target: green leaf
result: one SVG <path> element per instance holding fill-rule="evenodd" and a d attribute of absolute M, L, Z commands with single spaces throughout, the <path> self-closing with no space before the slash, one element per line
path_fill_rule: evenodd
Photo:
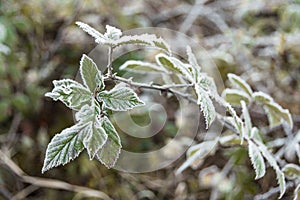
<path fill-rule="evenodd" d="M 158 66 L 151 63 L 140 61 L 132 60 L 128 60 L 122 65 L 121 65 L 119 69 L 121 70 L 125 70 L 137 73 L 143 73 L 160 72 L 168 72 L 163 68 Z"/>
<path fill-rule="evenodd" d="M 95 124 L 98 122 L 89 122 L 82 130 L 82 132 L 84 132 L 85 137 L 83 141 L 84 146 L 86 149 L 88 153 L 90 160 L 92 160 L 98 152 L 103 146 L 107 140 L 107 134 L 103 128 L 100 126 Z"/>
<path fill-rule="evenodd" d="M 144 102 L 141 101 L 137 95 L 132 89 L 125 87 L 116 87 L 109 91 L 103 91 L 99 93 L 98 92 L 97 98 L 99 101 L 103 101 L 104 105 L 109 109 L 116 111 L 126 111 L 131 109 L 135 107 L 144 105 Z"/>
<path fill-rule="evenodd" d="M 79 110 L 83 105 L 90 104 L 91 102 L 92 97 L 92 93 L 85 88 L 79 83 L 70 79 L 64 79 L 60 80 L 55 80 L 53 81 L 54 87 L 52 91 L 45 94 L 46 97 L 49 97 L 56 101 L 59 100 L 65 104 L 68 107 L 75 110 Z"/>
<path fill-rule="evenodd" d="M 289 111 L 290 110 L 284 109 L 278 104 L 274 102 L 272 102 L 270 103 L 265 105 L 264 108 L 267 114 L 271 129 L 273 127 L 274 127 L 278 125 L 284 121 L 288 124 L 291 129 L 293 127 L 293 123 L 291 115 Z"/>
<path fill-rule="evenodd" d="M 107 140 L 101 150 L 96 154 L 96 158 L 108 168 L 110 168 L 114 166 L 118 158 L 122 147 L 121 145 L 121 141 L 117 132 L 114 127 L 110 121 L 107 117 L 104 117 L 100 119 L 101 126 L 105 131 L 108 136 Z"/>
<path fill-rule="evenodd" d="M 60 133 L 55 135 L 51 141 L 48 145 L 46 152 L 46 155 L 43 167 L 42 169 L 42 173 L 54 167 L 56 167 L 60 165 L 64 165 L 66 164 L 77 157 L 84 148 L 82 141 L 83 141 L 83 134 L 79 133 L 80 128 L 76 125 L 73 126 L 69 128 L 67 128 Z"/>
<path fill-rule="evenodd" d="M 300 167 L 298 165 L 294 164 L 288 164 L 284 166 L 282 170 L 284 174 L 285 174 L 287 178 L 291 179 L 295 179 L 300 177 Z"/>
<path fill-rule="evenodd" d="M 196 83 L 197 81 L 198 83 L 198 78 L 200 75 L 201 71 L 201 67 L 198 65 L 197 60 L 190 46 L 187 46 L 186 52 L 187 52 L 188 59 L 189 63 L 192 67 L 192 71 L 193 77 Z"/>
<path fill-rule="evenodd" d="M 219 97 L 219 96 L 216 85 L 213 78 L 208 76 L 204 73 L 200 73 L 202 74 L 199 74 L 198 81 L 196 84 L 197 84 L 206 91 L 209 95 L 210 96 L 216 99 L 220 98 Z"/>
<path fill-rule="evenodd" d="M 122 34 L 121 30 L 112 26 L 108 25 L 106 25 L 106 31 L 104 35 L 104 37 L 114 40 L 118 40 L 122 35 Z"/>
<path fill-rule="evenodd" d="M 193 146 L 189 148 L 186 154 L 187 158 L 187 160 L 176 170 L 176 174 L 180 174 L 183 171 L 190 166 L 192 166 L 195 168 L 199 167 L 199 165 L 203 162 L 201 162 L 205 157 L 209 155 L 214 154 L 216 147 L 216 140 L 209 140 L 211 141 L 206 141 L 199 144 Z"/>
<path fill-rule="evenodd" d="M 256 128 L 258 127 L 254 127 L 251 129 L 250 138 L 252 138 L 258 141 L 263 142 L 261 135 L 258 129 Z"/>
<path fill-rule="evenodd" d="M 241 101 L 242 111 L 243 116 L 245 124 L 245 135 L 248 137 L 250 137 L 252 129 L 252 125 L 251 120 L 247 106 L 245 102 L 243 101 Z"/>
<path fill-rule="evenodd" d="M 265 165 L 264 160 L 261 154 L 259 149 L 258 148 L 250 139 L 248 142 L 248 146 L 249 156 L 252 164 L 255 170 L 256 175 L 255 179 L 258 179 L 264 176 L 266 171 L 265 169 Z"/>
<path fill-rule="evenodd" d="M 233 108 L 229 103 L 225 102 L 223 102 L 223 104 L 226 108 L 230 114 L 233 118 L 232 122 L 235 124 L 233 124 L 235 128 L 239 134 L 242 134 L 243 128 L 244 126 L 242 121 L 238 116 Z"/>
<path fill-rule="evenodd" d="M 212 101 L 206 91 L 201 88 L 197 83 L 195 86 L 195 90 L 198 98 L 197 103 L 199 105 L 200 105 L 201 110 L 203 113 L 205 120 L 206 124 L 206 128 L 208 128 L 214 120 L 216 116 L 216 113 L 215 108 Z"/>
<path fill-rule="evenodd" d="M 244 101 L 248 104 L 250 102 L 250 98 L 248 94 L 245 92 L 240 90 L 234 89 L 228 89 L 228 88 L 224 90 L 222 95 L 225 100 L 229 103 L 233 105 L 239 106 L 242 99 Z"/>
<path fill-rule="evenodd" d="M 279 104 L 274 101 L 274 99 L 267 94 L 262 92 L 254 92 L 253 95 L 254 99 L 259 103 L 264 105 L 264 107 L 266 114 L 267 114 L 270 126 L 272 128 L 282 123 L 283 121 L 287 123 L 291 129 L 293 127 L 293 123 L 291 115 L 288 109 L 286 109 L 282 108 Z"/>
<path fill-rule="evenodd" d="M 82 22 L 76 22 L 77 25 L 86 32 L 90 35 L 95 38 L 95 42 L 98 43 L 102 43 L 106 41 L 106 37 L 102 34 L 90 26 Z"/>
<path fill-rule="evenodd" d="M 100 90 L 104 89 L 105 85 L 104 86 L 103 78 L 100 71 L 98 70 L 97 66 L 93 61 L 92 59 L 85 55 L 83 55 L 81 60 L 80 63 L 80 73 L 83 80 L 84 85 L 92 92 L 97 88 L 101 89 Z"/>
<path fill-rule="evenodd" d="M 156 55 L 156 60 L 157 64 L 165 68 L 166 70 L 181 74 L 189 80 L 189 81 L 194 82 L 195 82 L 191 71 L 190 70 L 191 66 L 188 64 L 183 63 L 178 59 L 174 57 L 168 56 L 162 53 Z"/>
<path fill-rule="evenodd" d="M 143 34 L 139 35 L 132 35 L 124 36 L 114 42 L 113 46 L 115 47 L 126 44 L 143 45 L 154 47 L 156 47 L 165 51 L 169 53 L 170 55 L 171 51 L 171 50 L 168 44 L 161 38 L 153 34 Z"/>
<path fill-rule="evenodd" d="M 267 149 L 267 148 L 264 144 L 259 141 L 255 140 L 258 145 L 258 147 L 260 150 L 262 154 L 266 159 L 270 165 L 275 171 L 276 172 L 276 176 L 279 186 L 280 190 L 280 194 L 279 198 L 281 198 L 285 192 L 286 188 L 286 184 L 284 175 L 282 171 L 280 169 L 275 158 L 274 157 Z"/>
<path fill-rule="evenodd" d="M 95 42 L 100 44 L 107 45 L 112 47 L 116 47 L 127 44 L 144 45 L 155 47 L 171 53 L 171 51 L 169 45 L 161 38 L 153 34 L 130 35 L 128 35 L 122 36 L 122 34 L 121 30 L 111 26 L 107 25 L 106 27 L 106 31 L 104 35 L 99 32 L 90 26 L 84 23 L 80 22 L 76 22 L 77 25 L 86 32 L 90 35 L 95 38 Z"/>
<path fill-rule="evenodd" d="M 253 93 L 253 97 L 255 100 L 256 101 L 261 104 L 267 104 L 273 101 L 273 98 L 271 97 L 267 94 L 260 91 L 259 92 L 255 92 Z"/>
<path fill-rule="evenodd" d="M 276 170 L 276 178 L 279 185 L 280 191 L 279 199 L 282 198 L 282 197 L 284 194 L 286 190 L 286 186 L 285 177 L 282 171 L 278 170 Z"/>
<path fill-rule="evenodd" d="M 231 134 L 229 135 L 225 135 L 219 138 L 219 143 L 223 146 L 231 147 L 236 145 L 240 145 L 241 144 L 241 140 L 240 137 L 235 134 Z"/>
<path fill-rule="evenodd" d="M 90 159 L 92 160 L 100 149 L 103 146 L 107 139 L 107 135 L 104 129 L 100 126 L 100 122 L 98 118 L 98 114 L 100 113 L 100 109 L 94 102 L 91 106 L 85 105 L 75 116 L 77 121 L 79 121 L 77 125 L 81 127 L 80 133 L 84 135 L 84 137 L 83 144 L 87 151 Z"/>
<path fill-rule="evenodd" d="M 234 74 L 229 73 L 227 76 L 228 76 L 228 78 L 232 85 L 240 89 L 245 92 L 251 97 L 253 92 L 251 88 L 247 82 L 245 81 L 240 77 Z"/>

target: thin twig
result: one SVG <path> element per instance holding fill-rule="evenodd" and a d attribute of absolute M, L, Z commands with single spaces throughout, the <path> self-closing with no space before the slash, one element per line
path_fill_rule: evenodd
<path fill-rule="evenodd" d="M 4 198 L 9 199 L 11 199 L 12 195 L 4 186 L 0 185 L 0 194 L 2 194 Z"/>
<path fill-rule="evenodd" d="M 24 199 L 33 192 L 37 190 L 38 188 L 39 190 L 39 187 L 34 185 L 31 185 L 27 187 L 22 190 L 12 197 L 11 200 L 19 200 Z"/>
<path fill-rule="evenodd" d="M 179 91 L 171 89 L 173 88 L 186 87 L 190 87 L 194 85 L 192 84 L 180 84 L 162 85 L 150 84 L 135 82 L 130 79 L 127 79 L 117 76 L 114 75 L 110 77 L 106 77 L 105 80 L 113 80 L 115 81 L 124 83 L 133 87 L 150 89 L 162 91 L 160 92 L 168 92 L 175 95 L 182 97 L 185 99 L 187 99 L 189 101 L 197 104 L 197 101 L 191 95 L 187 93 L 183 93 Z"/>
<path fill-rule="evenodd" d="M 85 187 L 70 184 L 63 181 L 52 179 L 29 176 L 16 164 L 4 153 L 0 150 L 0 163 L 2 163 L 6 166 L 16 175 L 24 182 L 39 187 L 56 189 L 60 189 L 84 194 L 91 197 L 97 197 L 101 198 L 105 200 L 111 200 L 111 199 L 108 195 L 101 191 L 92 189 Z"/>
<path fill-rule="evenodd" d="M 163 91 L 167 91 L 171 88 L 181 88 L 192 87 L 195 85 L 193 84 L 175 84 L 161 85 L 150 83 L 149 84 L 145 83 L 135 82 L 131 80 L 133 79 L 128 79 L 114 75 L 110 76 L 112 77 L 105 77 L 104 80 L 112 80 L 125 83 L 131 86 L 139 88 L 144 88 L 158 90 Z"/>
<path fill-rule="evenodd" d="M 6 148 L 9 149 L 13 146 L 16 136 L 16 132 L 17 132 L 19 126 L 22 119 L 22 117 L 21 113 L 17 113 L 15 114 L 13 119 L 9 130 L 7 134 L 7 141 Z"/>
<path fill-rule="evenodd" d="M 263 200 L 268 199 L 275 194 L 280 192 L 280 187 L 278 186 L 279 187 L 274 187 L 272 188 L 267 192 L 263 194 L 259 194 L 254 197 L 254 200 Z M 296 184 L 293 182 L 288 182 L 286 185 L 286 189 L 288 189 L 294 187 L 295 187 Z"/>
<path fill-rule="evenodd" d="M 113 73 L 112 62 L 112 58 L 113 48 L 111 47 L 109 47 L 108 52 L 108 61 L 107 66 L 108 72 L 107 73 L 108 77 L 112 77 Z"/>

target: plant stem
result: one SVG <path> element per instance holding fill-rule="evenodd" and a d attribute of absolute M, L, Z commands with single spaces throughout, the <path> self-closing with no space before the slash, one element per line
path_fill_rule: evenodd
<path fill-rule="evenodd" d="M 150 89 L 159 90 L 159 91 L 172 93 L 172 94 L 180 96 L 192 102 L 196 103 L 196 99 L 192 98 L 190 94 L 179 92 L 181 91 L 172 90 L 172 88 L 180 88 L 191 87 L 195 84 L 175 84 L 163 85 L 159 85 L 151 83 L 149 84 L 145 83 L 141 83 L 132 81 L 132 79 L 128 79 L 114 75 L 110 76 L 112 77 L 105 77 L 104 80 L 111 80 L 125 83 L 133 87 Z"/>
<path fill-rule="evenodd" d="M 108 77 L 112 77 L 113 73 L 112 64 L 112 59 L 113 47 L 109 47 L 108 52 L 108 59 L 107 68 L 108 70 L 107 75 Z"/>

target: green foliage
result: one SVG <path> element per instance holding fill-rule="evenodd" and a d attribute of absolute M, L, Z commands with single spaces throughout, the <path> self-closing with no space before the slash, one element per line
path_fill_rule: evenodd
<path fill-rule="evenodd" d="M 98 93 L 97 95 L 97 99 L 101 102 L 101 100 L 104 104 L 104 107 L 114 111 L 126 111 L 138 106 L 144 105 L 144 103 L 138 98 L 136 94 L 132 89 L 128 88 L 121 88 L 117 86 L 116 87 L 112 89 L 109 91 L 103 91 Z"/>
<path fill-rule="evenodd" d="M 251 141 L 249 141 L 249 145 L 248 147 L 249 151 L 249 155 L 251 159 L 251 162 L 255 170 L 256 175 L 255 179 L 258 179 L 264 176 L 266 172 L 265 167 L 265 163 L 260 151 L 256 145 Z"/>
<path fill-rule="evenodd" d="M 226 88 L 223 93 L 223 98 L 219 96 L 214 79 L 202 71 L 191 48 L 187 47 L 186 51 L 189 62 L 183 61 L 171 55 L 169 45 L 162 39 L 154 35 L 143 34 L 130 36 L 131 35 L 122 36 L 121 30 L 107 25 L 104 35 L 85 23 L 77 22 L 77 25 L 94 38 L 96 43 L 109 47 L 108 66 L 108 72 L 102 75 L 95 63 L 84 54 L 80 63 L 80 73 L 84 85 L 69 79 L 65 79 L 58 81 L 53 81 L 54 89 L 45 95 L 55 100 L 60 100 L 68 107 L 76 111 L 76 124 L 56 135 L 49 144 L 46 152 L 46 156 L 42 172 L 67 163 L 76 158 L 82 150 L 86 149 L 90 159 L 96 158 L 108 168 L 114 167 L 121 150 L 121 140 L 109 117 L 110 111 L 126 111 L 144 105 L 133 89 L 120 84 L 108 90 L 105 85 L 106 80 L 125 83 L 131 87 L 154 89 L 180 95 L 197 104 L 202 112 L 205 120 L 206 128 L 209 128 L 216 119 L 225 121 L 230 128 L 230 134 L 194 145 L 187 152 L 187 159 L 177 171 L 176 175 L 182 172 L 188 167 L 199 168 L 208 155 L 213 155 L 217 146 L 226 146 L 230 147 L 240 145 L 248 148 L 248 154 L 256 175 L 255 179 L 263 178 L 266 173 L 266 166 L 271 166 L 275 171 L 280 192 L 279 199 L 284 195 L 286 188 L 285 173 L 288 178 L 296 178 L 299 174 L 298 166 L 287 165 L 282 169 L 269 148 L 264 142 L 262 135 L 262 129 L 252 122 L 250 107 L 254 104 L 261 105 L 264 109 L 268 118 L 271 129 L 282 124 L 287 124 L 292 130 L 293 122 L 289 110 L 283 108 L 268 95 L 260 91 L 254 92 L 244 79 L 234 74 L 228 73 L 228 80 L 234 88 Z M 123 78 L 112 72 L 111 54 L 116 47 L 127 44 L 144 45 L 155 47 L 160 51 L 166 52 L 167 54 L 159 52 L 155 57 L 155 64 L 138 60 L 126 60 L 119 69 L 133 72 L 144 73 L 153 72 L 161 74 L 165 80 L 165 85 L 139 83 L 132 80 Z M 214 103 L 217 103 L 226 108 L 230 116 L 222 116 L 216 110 Z M 239 115 L 231 105 L 241 106 L 242 115 Z M 216 176 L 214 180 L 221 180 L 222 172 L 216 171 Z M 169 83 L 175 76 L 181 84 Z M 225 194 L 231 188 L 216 188 Z M 232 185 L 231 181 L 226 179 L 226 183 Z M 190 86 L 193 90 L 187 90 Z M 182 94 L 184 90 L 187 94 Z"/>
<path fill-rule="evenodd" d="M 90 159 L 96 158 L 109 168 L 113 166 L 117 159 L 120 152 L 121 144 L 118 134 L 109 120 L 104 114 L 104 108 L 114 110 L 124 111 L 144 104 L 131 89 L 122 87 L 116 87 L 109 91 L 102 91 L 105 87 L 102 76 L 95 63 L 84 54 L 80 63 L 80 74 L 85 86 L 75 81 L 67 79 L 57 81 L 53 81 L 54 85 L 54 89 L 45 95 L 53 99 L 62 101 L 65 105 L 74 110 L 78 111 L 76 114 L 76 124 L 56 135 L 49 144 L 46 152 L 46 156 L 42 172 L 44 172 L 54 167 L 65 164 L 76 158 L 83 149 L 83 147 L 86 149 Z M 102 108 L 101 104 L 105 105 Z"/>

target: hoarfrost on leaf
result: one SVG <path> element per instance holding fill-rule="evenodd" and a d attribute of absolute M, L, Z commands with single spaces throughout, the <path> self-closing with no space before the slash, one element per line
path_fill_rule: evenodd
<path fill-rule="evenodd" d="M 129 60 L 122 64 L 119 69 L 121 70 L 125 70 L 137 73 L 145 73 L 162 72 L 167 73 L 167 71 L 163 68 L 154 64 L 147 62 L 140 61 L 136 60 Z"/>
<path fill-rule="evenodd" d="M 240 77 L 234 74 L 230 73 L 227 75 L 229 80 L 234 87 L 235 85 L 235 87 L 240 89 L 247 93 L 250 96 L 252 96 L 253 91 L 252 90 L 248 83 L 245 81 Z"/>
<path fill-rule="evenodd" d="M 103 91 L 98 93 L 97 98 L 98 100 L 103 102 L 105 107 L 114 111 L 126 111 L 131 109 L 135 107 L 144 105 L 144 102 L 140 100 L 136 93 L 131 89 L 127 87 L 117 87 L 116 85 L 116 87 L 109 91 Z"/>
<path fill-rule="evenodd" d="M 200 75 L 201 71 L 201 67 L 198 65 L 197 60 L 190 46 L 187 46 L 186 52 L 187 52 L 188 59 L 189 63 L 192 67 L 192 71 L 193 77 L 196 83 L 197 81 L 198 83 L 198 78 Z"/>
<path fill-rule="evenodd" d="M 100 90 L 104 89 L 105 85 L 104 86 L 103 78 L 101 73 L 98 69 L 96 64 L 93 61 L 93 60 L 84 54 L 81 59 L 80 64 L 80 73 L 83 80 L 84 85 L 93 93 L 96 88 L 99 88 Z"/>
<path fill-rule="evenodd" d="M 246 102 L 248 104 L 251 100 L 251 99 L 247 93 L 241 90 L 235 89 L 226 88 L 223 92 L 222 95 L 223 98 L 229 103 L 233 105 L 239 106 L 241 101 L 242 100 Z"/>
<path fill-rule="evenodd" d="M 187 160 L 177 169 L 176 174 L 180 174 L 183 171 L 190 166 L 194 166 L 192 165 L 198 160 L 204 159 L 205 157 L 206 156 L 210 154 L 208 153 L 214 153 L 216 142 L 216 140 L 209 140 L 211 141 L 206 141 L 199 144 L 193 146 L 189 148 L 186 154 L 187 158 Z M 202 163 L 198 161 L 197 163 Z M 196 166 L 194 167 L 200 167 L 198 166 L 200 165 Z"/>
<path fill-rule="evenodd" d="M 280 169 L 278 165 L 276 160 L 272 154 L 270 153 L 265 145 L 259 141 L 255 140 L 255 142 L 259 145 L 257 145 L 260 150 L 262 154 L 266 159 L 272 168 L 275 170 L 277 181 L 279 185 L 280 190 L 280 194 L 279 198 L 281 198 L 285 192 L 286 188 L 286 186 L 285 177 L 283 173 Z"/>
<path fill-rule="evenodd" d="M 121 30 L 112 26 L 108 25 L 106 25 L 106 31 L 104 35 L 106 38 L 110 39 L 115 40 L 119 39 L 122 35 L 122 34 Z"/>
<path fill-rule="evenodd" d="M 79 83 L 70 79 L 63 79 L 61 80 L 55 80 L 53 81 L 54 87 L 52 91 L 45 94 L 46 97 L 49 97 L 56 101 L 59 100 L 65 104 L 68 107 L 75 110 L 79 110 L 83 105 L 90 104 L 91 102 L 92 93 L 84 87 Z"/>
<path fill-rule="evenodd" d="M 64 129 L 61 133 L 55 135 L 52 139 L 48 145 L 44 162 L 42 170 L 42 173 L 54 167 L 56 167 L 60 165 L 64 165 L 68 163 L 72 160 L 76 158 L 84 148 L 83 143 L 82 144 L 84 135 L 79 133 L 80 127 L 76 126 L 78 125 L 73 125 L 72 127 Z"/>
<path fill-rule="evenodd" d="M 191 82 L 194 82 L 194 79 L 192 73 L 190 69 L 190 65 L 185 64 L 178 59 L 174 57 L 166 55 L 166 54 L 161 53 L 156 55 L 156 61 L 158 64 L 159 65 L 165 68 L 166 70 L 181 74 Z"/>
<path fill-rule="evenodd" d="M 110 168 L 114 166 L 119 156 L 121 149 L 121 141 L 119 137 L 117 132 L 114 127 L 110 121 L 107 117 L 104 117 L 100 119 L 101 128 L 102 127 L 103 128 L 108 136 L 107 140 L 100 151 L 96 154 L 96 158 L 108 168 Z"/>
<path fill-rule="evenodd" d="M 200 105 L 201 110 L 203 113 L 205 119 L 206 127 L 207 128 L 209 127 L 214 120 L 216 116 L 216 113 L 215 108 L 212 101 L 206 91 L 201 88 L 197 83 L 195 86 L 195 90 L 198 98 L 197 103 L 199 105 Z"/>
<path fill-rule="evenodd" d="M 274 99 L 267 94 L 262 92 L 257 92 L 253 93 L 253 95 L 254 99 L 259 103 L 262 104 L 268 117 L 269 123 L 271 128 L 272 128 L 282 123 L 283 121 L 288 124 L 288 125 L 292 130 L 293 126 L 293 121 L 290 113 L 288 109 L 286 109 L 282 108 L 279 104 L 274 101 Z"/>
<path fill-rule="evenodd" d="M 256 177 L 254 178 L 257 179 L 258 179 L 264 176 L 266 171 L 265 169 L 265 165 L 264 160 L 259 149 L 258 148 L 250 139 L 248 142 L 248 146 L 249 156 L 252 164 L 255 170 Z"/>
<path fill-rule="evenodd" d="M 76 22 L 77 25 L 83 30 L 93 37 L 94 37 L 96 43 L 105 43 L 106 39 L 104 35 L 99 32 L 95 29 L 88 25 L 82 22 Z"/>

